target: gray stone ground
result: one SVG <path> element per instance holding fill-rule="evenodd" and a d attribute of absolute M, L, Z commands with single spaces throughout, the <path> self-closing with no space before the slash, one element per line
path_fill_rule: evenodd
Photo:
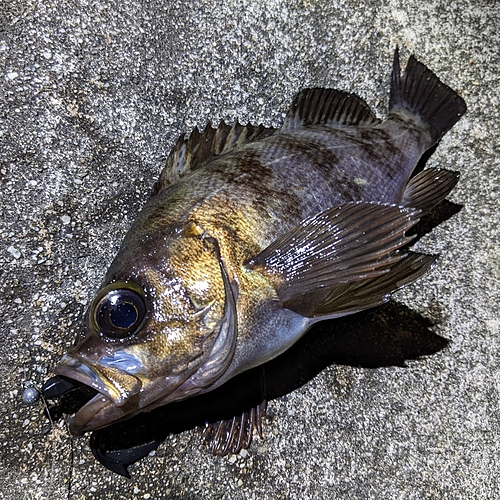
<path fill-rule="evenodd" d="M 369 1 L 186 0 L 146 2 L 9 0 L 0 3 L 0 142 L 1 175 L 0 278 L 2 313 L 0 320 L 1 428 L 0 497 L 12 499 L 251 499 L 299 498 L 304 499 L 495 499 L 500 497 L 499 346 L 500 253 L 499 246 L 500 185 L 499 181 L 500 3 L 491 0 Z M 391 59 L 395 45 L 400 45 L 404 59 L 412 52 L 466 99 L 470 112 L 444 139 L 429 164 L 461 171 L 461 181 L 449 198 L 465 208 L 418 244 L 422 251 L 441 252 L 441 259 L 430 275 L 395 298 L 436 323 L 434 332 L 451 341 L 443 351 L 408 362 L 407 367 L 363 368 L 332 365 L 301 389 L 269 404 L 273 418 L 265 423 L 265 440 L 256 439 L 247 456 L 211 457 L 194 430 L 167 439 L 157 452 L 131 468 L 132 480 L 115 475 L 96 463 L 84 438 L 71 439 L 62 423 L 49 430 L 40 405 L 25 407 L 19 401 L 25 383 L 42 384 L 76 332 L 78 322 L 124 234 L 146 198 L 178 134 L 219 119 L 279 125 L 295 91 L 308 86 L 330 86 L 358 93 L 383 117 L 386 110 Z"/>

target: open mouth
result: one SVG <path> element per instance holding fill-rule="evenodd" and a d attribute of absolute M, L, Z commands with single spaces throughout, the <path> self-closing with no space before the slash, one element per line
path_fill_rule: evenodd
<path fill-rule="evenodd" d="M 140 391 L 142 384 L 138 378 L 115 368 L 98 366 L 69 355 L 65 355 L 55 370 L 57 375 L 48 380 L 41 389 L 46 400 L 57 401 L 49 406 L 49 414 L 51 418 L 58 419 L 63 414 L 74 414 L 69 421 L 70 432 L 75 436 L 104 426 L 110 423 L 104 414 L 112 407 L 116 413 L 125 415 L 128 411 L 122 408 L 136 394 Z M 114 415 L 114 420 L 118 415 Z"/>
<path fill-rule="evenodd" d="M 47 380 L 42 387 L 42 393 L 47 403 L 47 415 L 51 421 L 57 421 L 64 415 L 73 415 L 70 420 L 69 425 L 71 434 L 77 436 L 86 432 L 86 425 L 99 410 L 111 402 L 95 389 L 73 378 L 61 375 L 56 375 Z"/>
<path fill-rule="evenodd" d="M 74 414 L 99 393 L 91 387 L 75 380 L 64 376 L 56 375 L 47 380 L 42 387 L 42 394 L 48 405 L 47 409 L 49 418 L 54 421 L 59 420 L 63 414 Z"/>

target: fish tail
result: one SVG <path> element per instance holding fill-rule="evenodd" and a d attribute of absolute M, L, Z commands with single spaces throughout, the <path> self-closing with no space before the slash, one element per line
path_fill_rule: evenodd
<path fill-rule="evenodd" d="M 438 142 L 447 131 L 459 120 L 466 110 L 465 101 L 453 90 L 439 80 L 437 76 L 424 65 L 411 56 L 409 60 L 403 76 L 400 71 L 399 50 L 395 49 L 389 107 L 389 113 L 396 111 L 401 108 L 405 109 L 418 116 L 424 123 L 428 127 L 433 143 Z"/>

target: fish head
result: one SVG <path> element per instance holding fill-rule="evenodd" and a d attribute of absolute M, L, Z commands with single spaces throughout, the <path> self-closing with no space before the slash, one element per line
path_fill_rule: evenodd
<path fill-rule="evenodd" d="M 64 355 L 56 368 L 56 373 L 78 381 L 94 388 L 99 393 L 78 411 L 70 422 L 70 430 L 75 435 L 94 430 L 170 402 L 187 398 L 209 387 L 225 372 L 233 356 L 236 337 L 235 287 L 231 283 L 221 259 L 217 241 L 191 223 L 162 235 L 161 245 L 153 238 L 142 238 L 139 246 L 136 237 L 125 239 L 122 248 L 107 273 L 104 283 L 87 311 L 83 330 L 77 338 L 73 347 Z"/>

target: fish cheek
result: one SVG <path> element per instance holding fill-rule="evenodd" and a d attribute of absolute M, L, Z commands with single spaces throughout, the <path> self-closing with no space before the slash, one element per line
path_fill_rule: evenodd
<path fill-rule="evenodd" d="M 149 391 L 148 386 L 156 381 L 163 380 L 162 386 L 168 387 L 172 385 L 176 386 L 188 377 L 203 363 L 207 346 L 211 346 L 215 337 L 215 332 L 205 328 L 195 321 L 171 321 L 161 326 L 156 324 L 154 333 L 149 331 L 145 342 L 129 347 L 131 356 L 140 361 L 141 373 L 136 373 L 141 379 L 144 391 Z"/>
<path fill-rule="evenodd" d="M 225 293 L 218 253 L 202 238 L 191 231 L 184 234 L 170 242 L 168 250 L 161 259 L 157 259 L 154 264 L 142 267 L 143 277 L 140 282 L 147 283 L 147 293 L 149 304 L 149 319 L 136 337 L 137 344 L 128 348 L 144 367 L 142 377 L 149 380 L 179 376 L 184 372 L 189 374 L 200 366 L 210 351 L 220 329 L 224 316 Z"/>

